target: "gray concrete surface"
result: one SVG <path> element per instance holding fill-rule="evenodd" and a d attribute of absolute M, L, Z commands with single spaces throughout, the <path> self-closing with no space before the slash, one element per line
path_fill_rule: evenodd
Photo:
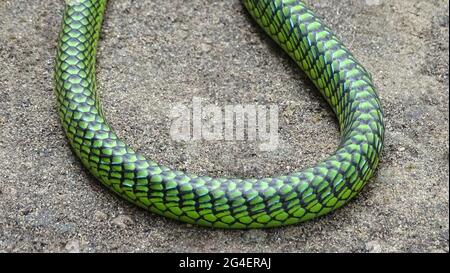
<path fill-rule="evenodd" d="M 308 1 L 323 17 L 373 75 L 385 109 L 387 127 L 385 152 L 377 175 L 356 199 L 343 209 L 314 221 L 279 229 L 250 231 L 229 231 L 198 228 L 150 214 L 119 199 L 104 188 L 84 170 L 69 148 L 59 123 L 52 83 L 52 65 L 64 1 L 50 0 L 0 0 L 0 251 L 7 252 L 103 252 L 107 251 L 186 252 L 242 252 L 251 251 L 274 252 L 449 252 L 449 143 L 448 33 L 449 29 L 448 0 L 372 0 Z M 134 148 L 168 166 L 200 174 L 249 177 L 281 174 L 308 166 L 332 153 L 337 146 L 339 133 L 333 114 L 299 69 L 253 23 L 238 0 L 146 1 L 116 0 L 109 3 L 99 52 L 98 69 L 99 87 L 106 115 L 121 137 Z M 171 104 L 190 102 L 194 95 L 220 105 L 232 103 L 274 103 L 280 106 L 280 145 L 274 152 L 260 152 L 254 142 L 219 142 L 179 143 L 172 141 L 169 135 Z"/>

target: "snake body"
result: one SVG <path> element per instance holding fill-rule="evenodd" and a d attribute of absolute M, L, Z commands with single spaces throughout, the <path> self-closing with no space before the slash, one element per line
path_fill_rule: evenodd
<path fill-rule="evenodd" d="M 336 152 L 325 160 L 308 169 L 280 176 L 260 179 L 235 179 L 200 176 L 173 170 L 154 161 L 148 160 L 121 141 L 104 118 L 96 92 L 96 79 L 95 74 L 96 50 L 107 0 L 67 0 L 59 39 L 55 69 L 55 86 L 62 125 L 74 152 L 86 168 L 107 187 L 117 194 L 135 204 L 152 212 L 188 223 L 211 227 L 244 229 L 274 227 L 297 223 L 326 214 L 344 205 L 358 193 L 372 176 L 378 164 L 383 145 L 384 133 L 383 115 L 379 98 L 375 89 L 370 75 L 326 25 L 303 2 L 296 0 L 243 0 L 243 4 L 256 21 L 305 72 L 335 112 L 340 126 L 341 140 Z"/>

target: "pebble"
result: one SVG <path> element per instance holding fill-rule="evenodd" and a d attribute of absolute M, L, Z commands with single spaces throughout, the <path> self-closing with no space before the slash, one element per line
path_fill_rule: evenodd
<path fill-rule="evenodd" d="M 134 223 L 132 219 L 129 216 L 125 215 L 119 215 L 119 216 L 113 219 L 112 222 L 115 225 L 121 228 L 126 228 L 128 226 L 133 224 Z"/>
<path fill-rule="evenodd" d="M 95 211 L 94 214 L 94 219 L 99 222 L 102 222 L 106 220 L 107 218 L 107 214 L 103 213 L 105 212 L 99 211 Z"/>
<path fill-rule="evenodd" d="M 80 253 L 80 245 L 79 241 L 74 239 L 74 240 L 69 240 L 65 246 L 65 250 L 70 253 Z"/>
<path fill-rule="evenodd" d="M 201 51 L 205 53 L 209 53 L 207 52 L 211 51 L 212 47 L 208 44 L 206 43 L 202 43 L 200 46 Z"/>
<path fill-rule="evenodd" d="M 368 251 L 370 253 L 381 253 L 382 251 L 381 246 L 378 241 L 369 241 L 371 242 L 367 242 L 365 246 L 367 252 Z"/>

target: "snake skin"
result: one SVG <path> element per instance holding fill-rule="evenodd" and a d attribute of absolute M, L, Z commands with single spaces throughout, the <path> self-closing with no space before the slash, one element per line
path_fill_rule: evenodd
<path fill-rule="evenodd" d="M 73 150 L 88 170 L 106 186 L 122 197 L 141 207 L 158 214 L 192 224 L 221 228 L 261 228 L 281 226 L 297 223 L 323 215 L 342 206 L 355 196 L 372 176 L 379 162 L 379 156 L 383 146 L 384 130 L 382 109 L 370 75 L 365 70 L 325 24 L 303 2 L 296 0 L 243 0 L 244 5 L 255 20 L 296 62 L 312 81 L 330 105 L 337 116 L 341 131 L 341 142 L 336 152 L 327 159 L 311 168 L 279 177 L 259 179 L 232 179 L 193 175 L 171 169 L 148 160 L 121 141 L 105 120 L 96 93 L 95 73 L 96 49 L 107 0 L 67 0 L 57 52 L 55 72 L 55 86 L 62 125 Z"/>

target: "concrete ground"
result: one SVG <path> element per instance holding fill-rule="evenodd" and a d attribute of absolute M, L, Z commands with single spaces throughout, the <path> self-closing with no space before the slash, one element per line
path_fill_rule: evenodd
<path fill-rule="evenodd" d="M 308 1 L 323 17 L 373 75 L 385 110 L 387 128 L 385 149 L 378 173 L 357 198 L 344 208 L 314 221 L 279 229 L 246 231 L 213 230 L 186 225 L 144 211 L 119 199 L 104 188 L 86 172 L 69 148 L 58 119 L 52 81 L 52 69 L 64 1 L 0 0 L 0 219 L 0 252 L 114 252 L 118 251 L 149 252 L 247 252 L 449 252 L 449 89 L 448 84 L 449 0 L 378 0 Z M 174 168 L 214 176 L 258 177 L 281 174 L 304 168 L 332 153 L 338 144 L 339 132 L 334 116 L 318 93 L 301 72 L 251 20 L 239 0 L 146 1 L 116 0 L 109 3 L 98 56 L 98 82 L 105 113 L 113 127 L 127 143 L 147 156 Z M 247 141 L 178 143 L 170 139 L 170 109 L 174 103 L 190 103 L 194 95 L 217 105 L 242 103 L 275 104 L 279 106 L 280 145 L 274 152 L 260 152 L 257 143 Z"/>

